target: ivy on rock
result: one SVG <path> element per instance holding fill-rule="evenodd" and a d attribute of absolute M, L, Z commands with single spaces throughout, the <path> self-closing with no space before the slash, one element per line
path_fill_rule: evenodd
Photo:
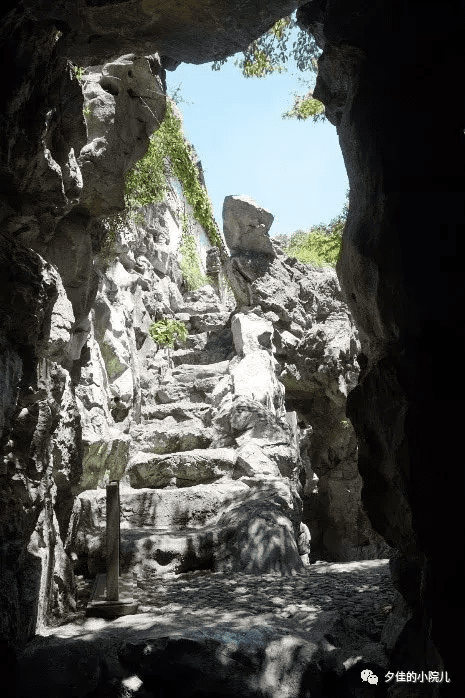
<path fill-rule="evenodd" d="M 126 189 L 125 194 L 126 206 L 130 210 L 163 200 L 168 187 L 167 178 L 172 173 L 181 183 L 186 200 L 192 207 L 194 217 L 204 229 L 211 243 L 222 246 L 222 242 L 218 233 L 211 206 L 205 187 L 201 183 L 198 170 L 193 160 L 194 155 L 192 147 L 184 139 L 180 122 L 173 110 L 172 104 L 168 101 L 165 118 L 159 129 L 152 135 L 147 153 L 126 176 Z"/>
<path fill-rule="evenodd" d="M 197 249 L 196 239 L 189 231 L 189 218 L 186 214 L 182 214 L 182 229 L 183 233 L 179 250 L 182 257 L 180 264 L 181 271 L 187 285 L 189 291 L 195 290 L 207 284 L 214 284 L 211 278 L 203 274 L 201 268 L 199 255 Z"/>
<path fill-rule="evenodd" d="M 132 221 L 137 221 L 138 209 L 151 204 L 163 201 L 167 193 L 169 177 L 174 176 L 180 181 L 186 201 L 193 208 L 193 216 L 204 229 L 211 244 L 223 248 L 223 243 L 218 232 L 211 205 L 207 192 L 200 180 L 199 172 L 195 164 L 193 149 L 183 136 L 181 123 L 175 114 L 171 103 L 168 100 L 165 117 L 158 130 L 151 136 L 147 152 L 125 176 L 125 210 L 123 214 L 118 214 L 107 221 L 106 226 L 109 238 L 115 239 L 115 229 L 120 229 Z M 106 256 L 109 257 L 109 250 L 105 249 Z"/>

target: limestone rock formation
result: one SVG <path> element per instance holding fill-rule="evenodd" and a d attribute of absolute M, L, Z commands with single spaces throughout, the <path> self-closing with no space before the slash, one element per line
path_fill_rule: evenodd
<path fill-rule="evenodd" d="M 140 57 L 130 54 L 103 65 L 86 67 L 82 80 L 84 103 L 83 112 L 86 118 L 87 134 L 87 143 L 79 154 L 78 162 L 82 180 L 82 189 L 79 202 L 86 207 L 93 216 L 115 213 L 123 208 L 124 180 L 123 176 L 147 151 L 150 134 L 157 130 L 164 119 L 166 100 L 160 75 L 161 69 L 157 56 Z"/>
<path fill-rule="evenodd" d="M 163 572 L 207 568 L 222 570 L 288 574 L 301 569 L 308 560 L 308 531 L 301 521 L 302 505 L 299 493 L 300 456 L 293 431 L 286 418 L 283 387 L 276 378 L 272 323 L 254 315 L 234 314 L 230 328 L 226 325 L 230 314 L 210 285 L 181 296 L 176 285 L 165 276 L 140 292 L 138 271 L 126 272 L 118 262 L 104 274 L 96 308 L 108 307 L 106 315 L 99 309 L 100 322 L 93 315 L 93 351 L 88 367 L 83 367 L 83 377 L 97 369 L 101 376 L 98 382 L 85 380 L 80 387 L 81 404 L 91 420 L 84 420 L 83 439 L 87 449 L 79 493 L 72 512 L 65 547 L 78 568 L 91 575 L 105 568 L 105 526 L 103 501 L 98 489 L 110 479 L 122 480 L 122 510 L 138 511 L 137 515 L 122 518 L 122 557 L 126 570 L 151 562 Z M 156 288 L 163 299 L 165 312 L 185 317 L 190 329 L 190 348 L 181 347 L 168 356 L 147 336 L 139 335 L 139 348 L 134 336 L 134 308 L 137 301 L 139 312 Z M 193 318 L 217 318 L 209 330 L 193 323 Z M 108 304 L 108 279 L 113 279 L 112 305 Z M 95 391 L 100 390 L 102 408 L 97 411 Z M 110 395 L 118 397 L 118 412 L 112 408 Z M 126 407 L 124 419 L 119 420 L 123 403 Z M 142 376 L 135 393 L 136 376 Z M 139 235 L 146 236 L 146 229 L 141 226 Z M 174 508 L 177 516 L 165 514 Z M 192 501 L 197 502 L 192 515 Z"/>
<path fill-rule="evenodd" d="M 357 359 L 360 348 L 360 340 L 333 269 L 312 267 L 287 257 L 269 237 L 266 226 L 271 224 L 272 216 L 246 197 L 226 197 L 223 210 L 225 238 L 231 249 L 231 257 L 225 268 L 238 301 L 248 313 L 237 313 L 232 324 L 233 336 L 236 328 L 256 325 L 256 345 L 271 346 L 271 336 L 276 345 L 277 375 L 285 390 L 285 399 L 289 411 L 297 410 L 300 446 L 306 469 L 305 500 L 305 522 L 311 529 L 313 558 L 338 561 L 388 556 L 390 552 L 382 539 L 372 528 L 361 505 L 362 480 L 357 467 L 357 448 L 354 430 L 346 416 L 347 393 L 355 387 L 360 369 Z M 252 366 L 244 382 L 253 391 L 256 366 Z M 237 348 L 247 354 L 252 350 L 250 341 Z M 248 228 L 250 221 L 260 221 L 267 220 L 254 228 Z"/>
<path fill-rule="evenodd" d="M 223 210 L 223 231 L 226 242 L 232 255 L 241 250 L 245 250 L 259 254 L 276 256 L 268 234 L 274 218 L 272 214 L 261 207 L 248 196 L 229 196 L 224 199 Z"/>
<path fill-rule="evenodd" d="M 462 426 L 460 397 L 464 386 L 460 370 L 448 381 L 439 367 L 445 347 L 462 347 L 463 274 L 462 269 L 464 158 L 462 85 L 464 4 L 460 3 L 414 5 L 383 0 L 375 7 L 357 0 L 217 3 L 210 0 L 186 0 L 173 7 L 173 2 L 48 1 L 1 4 L 0 40 L 11 69 L 4 72 L 1 117 L 0 257 L 2 286 L 0 290 L 1 328 L 0 349 L 2 426 L 0 616 L 6 658 L 35 633 L 63 576 L 52 572 L 60 555 L 56 524 L 62 533 L 82 476 L 81 429 L 76 388 L 89 355 L 91 328 L 88 318 L 100 282 L 91 260 L 96 245 L 95 222 L 79 204 L 79 194 L 86 185 L 79 170 L 78 155 L 87 142 L 83 90 L 68 60 L 83 68 L 116 61 L 120 55 L 159 56 L 160 79 L 181 60 L 200 62 L 220 58 L 246 47 L 278 19 L 300 5 L 299 22 L 311 31 L 323 52 L 314 96 L 324 102 L 327 117 L 337 128 L 351 186 L 350 206 L 338 274 L 361 340 L 359 383 L 348 396 L 348 415 L 357 433 L 363 502 L 374 528 L 401 553 L 394 578 L 406 605 L 405 624 L 394 641 L 392 670 L 427 666 L 448 670 L 456 687 L 461 679 L 461 647 L 449 627 L 462 613 L 460 606 L 463 554 L 457 547 L 463 530 L 462 497 L 457 453 Z M 44 358 L 53 303 L 60 293 L 57 285 L 45 283 L 45 260 L 57 269 L 75 317 L 63 363 Z M 269 310 L 285 324 L 284 345 L 293 346 L 303 337 L 292 306 Z M 225 354 L 229 339 L 219 331 L 212 343 L 209 336 L 192 340 L 193 347 Z M 99 665 L 91 659 L 81 688 L 88 692 L 98 685 Z M 433 83 L 447 96 L 447 109 L 439 109 L 429 94 Z M 58 355 L 66 344 L 67 319 L 57 323 Z M 123 426 L 128 405 L 114 400 L 110 410 Z M 211 398 L 214 406 L 228 388 L 223 384 Z M 146 346 L 145 357 L 155 366 L 157 359 Z M 432 36 L 441 50 L 431 59 Z M 106 404 L 96 403 L 108 424 Z M 196 395 L 206 397 L 210 390 L 203 384 Z M 254 269 L 244 266 L 246 283 Z M 65 598 L 73 581 L 62 584 Z M 449 684 L 431 689 L 449 693 Z M 161 414 L 159 404 L 146 408 Z M 91 444 L 89 428 L 83 442 Z"/>

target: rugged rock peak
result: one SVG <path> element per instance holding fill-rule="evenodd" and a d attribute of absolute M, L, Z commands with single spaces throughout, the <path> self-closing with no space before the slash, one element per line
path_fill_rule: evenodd
<path fill-rule="evenodd" d="M 273 215 L 254 201 L 251 197 L 245 196 L 230 195 L 225 198 L 223 206 L 223 230 L 226 242 L 232 255 L 240 251 L 247 251 L 252 253 L 274 257 L 276 254 L 268 234 L 274 219 Z"/>
<path fill-rule="evenodd" d="M 305 466 L 304 519 L 312 534 L 312 554 L 314 559 L 351 560 L 390 555 L 390 549 L 372 528 L 361 505 L 362 480 L 357 467 L 357 445 L 354 431 L 346 416 L 347 394 L 355 387 L 360 370 L 358 356 L 361 350 L 360 340 L 334 269 L 312 267 L 287 256 L 263 231 L 262 236 L 273 249 L 274 258 L 247 248 L 244 234 L 244 246 L 235 248 L 225 268 L 240 309 L 232 321 L 233 337 L 240 327 L 250 328 L 249 335 L 255 346 L 269 347 L 277 364 L 277 375 L 285 390 L 286 411 L 296 411 L 301 454 Z M 225 199 L 224 234 L 228 240 L 228 229 L 244 229 L 243 202 L 230 204 L 232 197 Z M 236 350 L 246 353 L 250 349 L 235 338 Z M 256 380 L 251 372 L 248 390 L 252 390 Z M 247 211 L 252 206 L 247 199 Z"/>

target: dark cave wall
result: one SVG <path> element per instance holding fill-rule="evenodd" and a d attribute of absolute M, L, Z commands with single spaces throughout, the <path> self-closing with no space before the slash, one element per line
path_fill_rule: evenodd
<path fill-rule="evenodd" d="M 300 23 L 314 33 L 323 51 L 314 96 L 325 103 L 328 118 L 336 126 L 350 182 L 350 206 L 337 273 L 358 329 L 362 332 L 363 367 L 358 386 L 349 394 L 347 412 L 355 428 L 359 445 L 359 469 L 363 479 L 362 500 L 375 529 L 401 553 L 391 564 L 394 579 L 415 612 L 394 648 L 393 664 L 413 664 L 439 663 L 436 647 L 447 671 L 459 682 L 460 668 L 458 649 L 450 631 L 452 619 L 459 619 L 463 642 L 463 604 L 459 588 L 464 547 L 455 543 L 463 538 L 462 500 L 465 488 L 459 440 L 461 422 L 459 400 L 465 385 L 459 370 L 450 381 L 443 370 L 465 339 L 461 320 L 465 289 L 461 272 L 465 225 L 464 168 L 465 144 L 465 102 L 458 86 L 463 65 L 464 3 L 451 2 L 441 14 L 435 4 L 378 2 L 374 11 L 366 11 L 366 2 L 311 2 L 298 12 Z"/>

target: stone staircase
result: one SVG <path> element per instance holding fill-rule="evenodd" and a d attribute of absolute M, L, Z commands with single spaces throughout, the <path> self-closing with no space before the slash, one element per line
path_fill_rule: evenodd
<path fill-rule="evenodd" d="M 288 572 L 303 566 L 295 544 L 299 530 L 298 495 L 274 464 L 272 469 L 258 446 L 250 451 L 245 463 L 233 434 L 219 430 L 215 418 L 234 400 L 230 363 L 240 361 L 233 348 L 231 329 L 225 326 L 231 315 L 220 308 L 216 313 L 208 312 L 209 331 L 202 322 L 190 323 L 189 335 L 183 347 L 174 351 L 169 359 L 163 352 L 145 351 L 141 413 L 142 423 L 130 425 L 128 462 L 120 486 L 121 528 L 121 573 L 149 568 L 161 574 L 186 572 L 197 569 L 224 569 L 235 565 L 233 558 L 241 556 L 235 537 L 240 529 L 250 526 L 241 514 L 253 520 L 255 510 L 266 509 L 266 533 L 263 527 L 264 519 L 260 519 L 257 547 L 262 546 L 261 559 L 270 557 L 265 569 Z M 76 498 L 66 546 L 74 555 L 81 573 L 92 576 L 105 570 L 105 489 L 84 491 Z M 274 528 L 279 531 L 279 544 L 272 547 L 264 542 Z M 264 571 L 252 554 L 251 569 Z M 189 306 L 186 302 L 178 316 L 185 320 Z M 289 517 L 285 525 L 276 522 L 282 514 Z M 294 437 L 288 433 L 288 447 Z M 256 352 L 266 351 L 257 344 Z"/>

